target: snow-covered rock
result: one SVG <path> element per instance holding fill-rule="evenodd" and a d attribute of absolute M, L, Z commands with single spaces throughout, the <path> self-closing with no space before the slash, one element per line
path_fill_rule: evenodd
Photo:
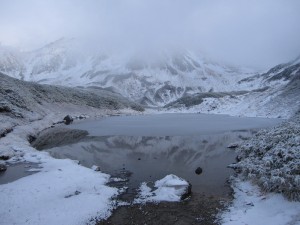
<path fill-rule="evenodd" d="M 139 189 L 139 196 L 134 201 L 135 203 L 158 202 L 165 201 L 174 202 L 179 201 L 187 197 L 191 192 L 191 186 L 188 182 L 181 178 L 175 175 L 171 174 L 166 176 L 160 180 L 156 181 L 153 189 L 148 186 L 145 182 L 141 184 L 140 188 Z"/>

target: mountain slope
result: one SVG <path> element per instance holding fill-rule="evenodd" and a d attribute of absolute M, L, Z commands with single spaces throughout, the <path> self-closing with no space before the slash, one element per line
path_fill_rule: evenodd
<path fill-rule="evenodd" d="M 288 63 L 287 63 L 276 66 L 265 73 L 246 78 L 238 82 L 241 86 L 247 86 L 255 81 L 258 85 L 259 89 L 250 90 L 241 92 L 226 92 L 204 93 L 193 94 L 179 99 L 165 106 L 169 109 L 177 111 L 179 110 L 209 113 L 227 113 L 233 115 L 279 117 L 290 117 L 299 109 L 300 105 L 300 59 L 298 58 Z"/>
<path fill-rule="evenodd" d="M 81 51 L 82 48 L 75 39 L 61 39 L 57 41 L 49 44 L 40 49 L 30 52 L 19 53 L 23 67 L 14 66 L 14 70 L 0 69 L 0 71 L 7 73 L 14 77 L 20 78 L 29 81 L 35 81 L 41 83 L 69 86 L 96 86 L 105 88 L 116 92 L 137 102 L 147 105 L 162 106 L 188 94 L 200 92 L 241 90 L 242 85 L 238 85 L 238 81 L 254 74 L 247 71 L 242 71 L 236 68 L 225 66 L 212 62 L 189 51 L 184 50 L 175 52 L 163 51 L 150 56 L 143 54 L 108 55 L 103 52 L 91 51 Z M 250 84 L 247 88 L 253 89 L 254 84 Z"/>
<path fill-rule="evenodd" d="M 73 108 L 79 111 L 79 107 L 85 114 L 88 113 L 88 108 L 91 112 L 96 109 L 115 111 L 123 109 L 130 109 L 133 111 L 143 111 L 143 108 L 139 105 L 130 101 L 119 95 L 105 90 L 90 88 L 73 88 L 40 84 L 18 80 L 0 73 L 0 117 L 0 136 L 19 123 L 38 120 L 45 117 L 49 112 L 54 113 L 57 115 L 66 116 L 61 114 L 65 111 L 69 113 L 73 113 L 72 110 L 65 110 Z"/>
<path fill-rule="evenodd" d="M 85 87 L 100 88 L 120 94 L 135 102 L 148 106 L 165 107 L 165 110 L 213 113 L 227 113 L 237 115 L 278 117 L 279 116 L 288 117 L 295 111 L 299 102 L 299 84 L 298 84 L 300 57 L 288 63 L 281 64 L 261 74 L 246 70 L 222 65 L 211 61 L 190 51 L 184 50 L 155 52 L 154 54 L 139 53 L 114 54 L 94 49 L 88 50 L 75 39 L 67 39 L 63 38 L 34 51 L 28 52 L 21 52 L 13 49 L 0 46 L 0 71 L 6 72 L 11 76 L 29 81 L 33 81 L 44 84 L 50 84 L 74 87 Z"/>

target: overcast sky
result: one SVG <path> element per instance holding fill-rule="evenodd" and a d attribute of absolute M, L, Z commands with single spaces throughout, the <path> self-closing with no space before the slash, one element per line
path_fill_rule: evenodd
<path fill-rule="evenodd" d="M 5 45 L 11 45 L 25 49 L 36 48 L 62 37 L 75 37 L 86 40 L 98 47 L 114 49 L 116 51 L 123 51 L 135 49 L 139 51 L 170 49 L 189 49 L 216 59 L 240 65 L 267 68 L 279 63 L 288 61 L 300 54 L 300 0 L 146 0 L 33 0 L 0 0 L 0 42 Z"/>

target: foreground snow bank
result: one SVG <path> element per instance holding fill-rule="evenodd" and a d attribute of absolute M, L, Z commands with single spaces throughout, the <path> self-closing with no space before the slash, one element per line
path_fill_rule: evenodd
<path fill-rule="evenodd" d="M 31 147 L 27 139 L 29 135 L 34 135 L 44 128 L 49 127 L 64 115 L 70 114 L 71 112 L 81 114 L 85 112 L 90 116 L 103 115 L 116 112 L 117 111 L 101 110 L 94 109 L 86 112 L 87 108 L 78 106 L 64 105 L 61 111 L 49 110 L 48 115 L 41 119 L 17 126 L 6 137 L 0 138 L 0 156 L 5 156 L 12 157 L 7 161 L 0 160 L 0 163 L 8 162 L 10 163 L 29 162 L 39 164 L 40 169 L 38 173 L 28 176 L 7 184 L 0 185 L 0 224 L 7 225 L 14 224 L 18 225 L 29 224 L 57 225 L 64 224 L 92 224 L 98 219 L 105 219 L 110 215 L 113 208 L 114 202 L 111 198 L 118 194 L 118 189 L 109 187 L 105 185 L 109 180 L 109 175 L 86 168 L 79 165 L 75 162 L 67 159 L 63 160 L 55 159 L 48 155 L 48 153 L 38 151 Z M 127 111 L 120 111 L 120 113 L 127 113 Z M 133 113 L 129 109 L 128 113 Z"/>
<path fill-rule="evenodd" d="M 273 128 L 259 131 L 253 138 L 243 143 L 237 148 L 238 152 L 237 163 L 231 165 L 231 167 L 241 174 L 231 183 L 234 190 L 234 200 L 232 205 L 227 212 L 222 215 L 223 224 L 228 225 L 238 225 L 243 224 L 252 225 L 264 225 L 268 224 L 277 225 L 300 225 L 300 202 L 288 201 L 291 200 L 300 201 L 300 176 L 299 172 L 300 164 L 300 111 L 294 117 L 278 126 Z M 241 181 L 242 178 L 250 181 Z M 251 181 L 258 186 L 252 184 Z"/>
<path fill-rule="evenodd" d="M 234 194 L 234 200 L 232 206 L 221 216 L 223 225 L 282 225 L 300 225 L 300 202 L 291 202 L 285 199 L 281 194 L 277 194 L 271 193 L 265 195 L 261 193 L 258 187 L 253 185 L 248 181 L 235 180 L 233 184 Z"/>
<path fill-rule="evenodd" d="M 4 185 L 0 185 L 0 197 L 1 201 L 0 208 L 0 212 L 1 224 L 80 224 L 93 223 L 93 219 L 107 218 L 113 208 L 111 198 L 118 193 L 117 189 L 105 186 L 109 179 L 109 175 L 93 171 L 87 168 L 82 167 L 72 160 L 59 160 L 51 158 L 47 153 L 30 151 L 31 150 L 17 149 L 24 152 L 24 160 L 41 164 L 42 169 L 37 173 Z"/>
<path fill-rule="evenodd" d="M 138 198 L 133 202 L 137 203 L 156 202 L 166 201 L 173 202 L 180 201 L 180 200 L 191 192 L 191 187 L 189 183 L 183 179 L 175 175 L 171 174 L 166 176 L 160 180 L 156 181 L 154 185 L 155 190 L 152 190 L 144 181 L 141 185 L 139 189 L 139 194 Z"/>
<path fill-rule="evenodd" d="M 276 127 L 270 129 L 262 130 L 255 135 L 252 139 L 242 144 L 238 149 L 238 158 L 239 162 L 232 165 L 231 166 L 244 177 L 252 180 L 260 186 L 263 190 L 281 193 L 286 197 L 292 200 L 300 201 L 300 113 L 290 120 Z"/>

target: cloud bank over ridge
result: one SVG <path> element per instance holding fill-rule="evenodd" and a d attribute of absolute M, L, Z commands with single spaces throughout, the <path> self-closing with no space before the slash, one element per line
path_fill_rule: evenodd
<path fill-rule="evenodd" d="M 49 1 L 29 0 L 25 1 L 17 0 L 0 0 L 0 43 L 7 45 L 11 45 L 25 49 L 37 48 L 47 43 L 63 37 L 74 37 L 83 40 L 93 47 L 116 52 L 136 51 L 143 52 L 160 51 L 164 49 L 190 49 L 204 54 L 216 59 L 239 65 L 267 68 L 276 64 L 292 59 L 300 53 L 300 0 L 230 0 L 226 1 L 216 0 L 147 0 L 88 0 L 84 1 L 76 0 L 53 0 Z"/>

